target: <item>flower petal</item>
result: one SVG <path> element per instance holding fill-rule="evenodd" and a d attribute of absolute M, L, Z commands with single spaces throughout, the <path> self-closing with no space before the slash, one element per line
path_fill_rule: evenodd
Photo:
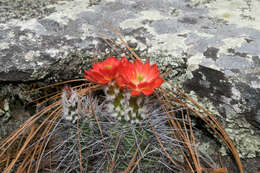
<path fill-rule="evenodd" d="M 156 88 L 161 87 L 159 86 L 163 83 L 163 79 L 159 77 L 160 78 L 155 79 L 153 83 L 154 88 Z"/>
<path fill-rule="evenodd" d="M 121 64 L 119 68 L 119 75 L 122 79 L 118 79 L 118 85 L 125 85 L 126 87 L 132 91 L 132 95 L 138 95 L 142 92 L 143 94 L 148 95 L 152 94 L 155 88 L 157 88 L 162 84 L 163 80 L 159 75 L 160 75 L 160 71 L 158 69 L 157 65 L 155 64 L 151 66 L 149 62 L 143 63 L 142 61 L 138 60 L 134 61 L 134 63 L 132 63 L 122 58 L 121 60 Z"/>
<path fill-rule="evenodd" d="M 90 71 L 85 70 L 85 77 L 87 80 L 101 84 L 106 84 L 115 79 L 118 74 L 117 73 L 118 66 L 120 65 L 120 61 L 114 57 L 108 57 L 105 61 L 101 62 L 96 62 L 98 63 L 93 64 L 93 68 L 89 70 Z"/>
<path fill-rule="evenodd" d="M 142 89 L 142 93 L 143 93 L 148 96 L 149 95 L 151 95 L 154 91 L 154 89 L 148 88 L 144 89 Z"/>
<path fill-rule="evenodd" d="M 132 96 L 136 96 L 140 95 L 140 91 L 132 90 L 131 93 Z"/>

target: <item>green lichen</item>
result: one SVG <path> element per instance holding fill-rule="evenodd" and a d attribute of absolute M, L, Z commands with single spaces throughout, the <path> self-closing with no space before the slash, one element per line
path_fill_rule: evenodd
<path fill-rule="evenodd" d="M 202 152 L 203 153 L 205 153 L 209 156 L 214 156 L 216 153 L 216 148 L 218 148 L 220 147 L 216 145 L 218 145 L 215 141 L 211 139 L 207 139 L 207 142 L 204 138 L 205 142 L 204 140 L 203 143 L 199 143 L 198 148 L 198 150 Z M 204 137 L 205 139 L 205 136 Z"/>
<path fill-rule="evenodd" d="M 235 118 L 236 116 L 232 117 L 234 118 L 227 118 L 226 121 L 228 122 L 225 128 L 226 131 L 235 144 L 238 151 L 240 157 L 243 158 L 254 158 L 260 156 L 260 138 L 255 132 L 250 124 L 243 118 Z M 227 151 L 223 146 L 220 150 L 223 155 L 227 155 Z"/>
<path fill-rule="evenodd" d="M 166 74 L 165 79 L 170 81 L 176 84 L 176 83 L 180 84 L 182 83 L 187 79 L 191 77 L 190 74 L 185 72 L 185 68 L 182 67 L 185 63 L 183 59 L 183 57 L 176 57 L 170 54 L 161 51 L 153 53 L 140 55 L 142 56 L 151 58 L 149 60 L 151 64 L 156 64 L 162 73 L 165 73 L 166 71 L 167 75 Z M 183 75 L 177 75 L 179 74 L 185 74 Z"/>

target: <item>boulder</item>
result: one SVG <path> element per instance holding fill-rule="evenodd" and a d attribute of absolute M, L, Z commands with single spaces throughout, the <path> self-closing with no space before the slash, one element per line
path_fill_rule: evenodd
<path fill-rule="evenodd" d="M 150 57 L 151 63 L 156 63 L 163 72 L 170 71 L 167 79 L 189 94 L 205 107 L 217 116 L 236 145 L 241 158 L 255 158 L 260 157 L 260 44 L 260 23 L 259 12 L 260 2 L 256 0 L 213 0 L 164 0 L 160 1 L 156 0 L 67 0 L 63 1 L 59 0 L 52 1 L 36 0 L 21 1 L 5 0 L 0 3 L 0 81 L 7 83 L 35 81 L 51 79 L 55 81 L 83 77 L 83 70 L 89 67 L 93 61 L 109 55 L 118 55 L 104 41 L 109 39 L 122 46 L 122 43 L 111 30 L 112 26 L 141 57 Z M 223 154 L 227 153 L 222 149 Z"/>

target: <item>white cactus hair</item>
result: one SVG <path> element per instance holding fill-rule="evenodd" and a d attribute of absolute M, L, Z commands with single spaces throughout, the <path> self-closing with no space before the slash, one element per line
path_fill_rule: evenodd
<path fill-rule="evenodd" d="M 67 120 L 73 120 L 73 116 L 77 116 L 78 114 L 78 108 L 77 108 L 79 100 L 79 97 L 78 92 L 67 86 L 65 86 L 62 93 L 61 97 L 63 110 L 63 117 Z"/>
<path fill-rule="evenodd" d="M 87 118 L 93 115 L 91 108 L 91 104 L 93 105 L 95 110 L 98 110 L 99 106 L 98 105 L 98 100 L 99 99 L 95 98 L 91 100 L 90 99 L 88 95 L 82 96 L 79 95 L 77 91 L 67 86 L 63 91 L 61 96 L 63 112 L 63 118 L 66 120 L 72 121 L 74 124 L 76 120 L 80 118 Z"/>

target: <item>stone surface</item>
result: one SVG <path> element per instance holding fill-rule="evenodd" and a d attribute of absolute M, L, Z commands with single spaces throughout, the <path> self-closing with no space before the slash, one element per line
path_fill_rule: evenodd
<path fill-rule="evenodd" d="M 260 155 L 260 39 L 260 1 L 256 0 L 175 0 L 148 0 L 107 0 L 97 1 L 78 0 L 62 1 L 58 0 L 52 1 L 26 1 L 28 5 L 35 6 L 34 10 L 23 10 L 25 3 L 22 8 L 16 3 L 21 1 L 5 0 L 0 3 L 1 18 L 0 23 L 0 81 L 10 82 L 15 81 L 31 81 L 49 78 L 64 80 L 82 76 L 82 72 L 95 57 L 99 58 L 105 55 L 114 54 L 109 46 L 105 44 L 102 38 L 109 38 L 120 44 L 119 39 L 109 30 L 109 25 L 120 30 L 123 37 L 135 51 L 144 56 L 149 56 L 152 63 L 157 63 L 162 71 L 174 70 L 166 77 L 199 101 L 203 105 L 213 112 L 222 122 L 228 133 L 235 142 L 242 158 L 253 158 Z"/>

